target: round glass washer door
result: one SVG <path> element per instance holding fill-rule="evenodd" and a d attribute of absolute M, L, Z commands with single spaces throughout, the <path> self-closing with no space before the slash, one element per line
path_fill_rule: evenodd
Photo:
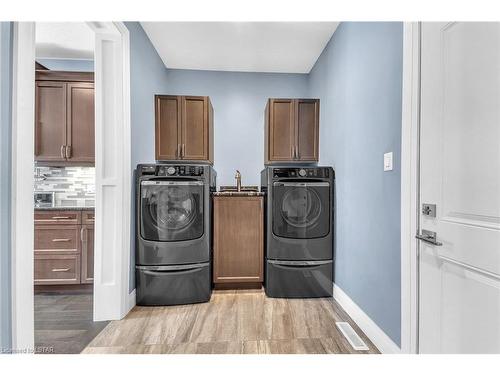
<path fill-rule="evenodd" d="M 328 235 L 330 231 L 330 225 L 331 219 L 330 214 L 332 210 L 330 199 L 330 185 L 325 182 L 275 182 L 273 185 L 272 196 L 273 194 L 272 214 L 273 232 L 276 236 L 283 237 L 300 239 L 319 238 Z"/>
<path fill-rule="evenodd" d="M 143 181 L 141 184 L 141 210 L 140 214 L 141 234 L 144 239 L 154 241 L 178 241 L 195 239 L 203 236 L 203 185 L 193 182 L 175 181 L 177 182 L 155 181 Z"/>
<path fill-rule="evenodd" d="M 322 208 L 320 199 L 317 193 L 313 190 L 303 187 L 297 187 L 289 190 L 285 193 L 282 199 L 281 212 L 284 221 L 290 225 L 301 228 L 315 225 L 319 219 Z"/>

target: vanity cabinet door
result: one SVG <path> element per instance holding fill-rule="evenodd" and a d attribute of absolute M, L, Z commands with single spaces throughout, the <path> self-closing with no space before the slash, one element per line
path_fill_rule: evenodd
<path fill-rule="evenodd" d="M 214 284 L 235 284 L 261 283 L 263 279 L 263 266 L 264 262 L 263 245 L 264 240 L 263 229 L 263 197 L 255 196 L 231 196 L 227 197 L 215 196 L 214 202 Z"/>

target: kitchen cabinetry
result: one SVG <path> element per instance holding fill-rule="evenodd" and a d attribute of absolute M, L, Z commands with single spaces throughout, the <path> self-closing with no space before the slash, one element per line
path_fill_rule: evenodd
<path fill-rule="evenodd" d="M 93 222 L 94 210 L 35 210 L 34 260 L 35 264 L 35 285 L 85 284 L 92 283 L 93 277 L 94 245 L 93 240 L 94 227 Z"/>
<path fill-rule="evenodd" d="M 214 274 L 213 282 L 220 287 L 260 287 L 263 280 L 263 200 L 262 196 L 222 196 L 214 196 Z"/>
<path fill-rule="evenodd" d="M 268 164 L 285 162 L 317 162 L 319 159 L 319 99 L 269 99 L 265 111 L 265 163 Z"/>
<path fill-rule="evenodd" d="M 155 152 L 156 160 L 174 160 L 201 161 L 213 163 L 213 109 L 209 97 L 199 96 L 187 96 L 155 95 Z"/>
<path fill-rule="evenodd" d="M 35 161 L 47 164 L 93 164 L 95 159 L 95 135 L 94 92 L 93 73 L 58 72 L 52 71 L 36 71 L 35 100 Z"/>

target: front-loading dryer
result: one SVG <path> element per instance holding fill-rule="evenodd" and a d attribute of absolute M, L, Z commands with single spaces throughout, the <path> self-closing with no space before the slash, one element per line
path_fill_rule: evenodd
<path fill-rule="evenodd" d="M 333 240 L 334 172 L 331 167 L 279 167 L 269 166 L 261 172 L 261 188 L 266 194 L 266 267 L 265 288 L 267 296 L 290 298 L 327 297 L 333 295 Z"/>
<path fill-rule="evenodd" d="M 137 166 L 136 201 L 136 292 L 138 305 L 173 305 L 209 301 L 211 293 L 211 251 L 212 241 L 211 218 L 211 203 L 210 194 L 215 188 L 216 173 L 209 165 L 197 165 L 143 164 Z"/>

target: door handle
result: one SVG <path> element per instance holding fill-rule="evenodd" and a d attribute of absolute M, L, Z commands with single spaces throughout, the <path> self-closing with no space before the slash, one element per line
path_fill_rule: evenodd
<path fill-rule="evenodd" d="M 66 272 L 70 270 L 70 268 L 56 268 L 52 269 L 52 272 Z"/>
<path fill-rule="evenodd" d="M 180 151 L 181 146 L 179 143 L 177 146 L 176 154 L 176 158 L 181 158 L 181 149 Z"/>
<path fill-rule="evenodd" d="M 181 157 L 184 158 L 185 156 L 185 144 L 182 144 L 181 153 Z"/>
<path fill-rule="evenodd" d="M 66 147 L 65 145 L 61 145 L 60 152 L 61 158 L 63 159 L 67 158 L 65 156 L 65 147 Z"/>
<path fill-rule="evenodd" d="M 71 240 L 68 238 L 56 238 L 52 239 L 52 242 L 68 242 Z"/>
<path fill-rule="evenodd" d="M 65 154 L 66 158 L 67 159 L 71 158 L 71 150 L 72 152 L 71 146 L 66 146 Z"/>
<path fill-rule="evenodd" d="M 300 159 L 300 152 L 299 154 L 298 146 L 295 146 L 296 159 Z"/>
<path fill-rule="evenodd" d="M 442 242 L 437 241 L 437 236 L 436 232 L 426 230 L 422 230 L 422 234 L 417 234 L 415 237 L 420 240 L 433 245 L 438 246 L 442 246 Z"/>

